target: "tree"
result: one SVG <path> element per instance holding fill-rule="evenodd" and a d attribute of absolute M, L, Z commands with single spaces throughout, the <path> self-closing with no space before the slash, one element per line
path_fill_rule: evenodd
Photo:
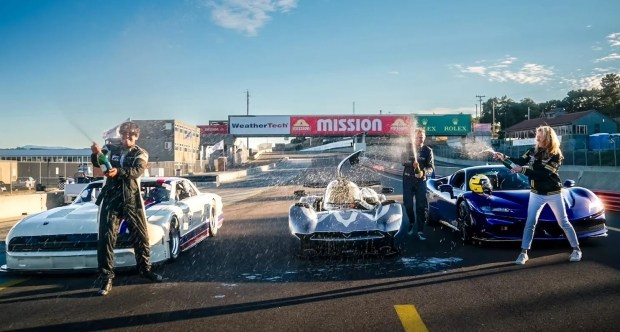
<path fill-rule="evenodd" d="M 601 105 L 601 109 L 602 113 L 607 115 L 611 117 L 620 117 L 620 76 L 614 73 L 605 75 L 601 80 L 601 91 L 600 95 Z"/>
<path fill-rule="evenodd" d="M 600 101 L 600 93 L 598 89 L 593 89 L 589 90 L 585 89 L 580 89 L 578 90 L 573 90 L 568 92 L 566 97 L 562 101 L 562 105 L 568 113 L 580 112 L 595 109 L 600 109 L 602 105 Z"/>

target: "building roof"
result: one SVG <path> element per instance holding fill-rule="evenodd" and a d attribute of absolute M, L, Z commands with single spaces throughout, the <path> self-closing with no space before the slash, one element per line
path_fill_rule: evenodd
<path fill-rule="evenodd" d="M 505 130 L 506 132 L 510 132 L 535 129 L 540 126 L 545 125 L 552 126 L 550 127 L 556 126 L 572 124 L 577 120 L 596 111 L 594 110 L 571 113 L 551 118 L 539 118 L 527 120 L 521 122 L 514 125 L 510 127 Z"/>
<path fill-rule="evenodd" d="M 10 157 L 47 156 L 51 157 L 54 156 L 90 156 L 92 152 L 90 148 L 79 149 L 57 148 L 35 148 L 31 149 L 0 149 L 0 157 Z"/>

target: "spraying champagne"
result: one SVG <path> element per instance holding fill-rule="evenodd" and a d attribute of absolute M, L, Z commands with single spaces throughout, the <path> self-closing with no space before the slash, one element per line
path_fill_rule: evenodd
<path fill-rule="evenodd" d="M 488 152 L 494 155 L 494 159 L 500 159 L 503 165 L 504 165 L 508 168 L 513 169 L 515 170 L 519 168 L 519 165 L 516 164 L 508 157 L 491 149 L 487 149 L 482 152 Z"/>
<path fill-rule="evenodd" d="M 413 165 L 415 165 L 414 169 L 414 173 L 418 176 L 422 173 L 422 170 L 421 170 L 417 159 L 418 155 L 417 150 L 419 143 L 416 137 L 417 127 L 414 120 L 414 123 L 412 123 L 412 132 L 411 136 L 412 144 Z"/>
<path fill-rule="evenodd" d="M 100 167 L 101 171 L 105 174 L 107 174 L 112 168 L 112 167 L 105 153 L 102 153 L 97 156 L 97 161 Z"/>

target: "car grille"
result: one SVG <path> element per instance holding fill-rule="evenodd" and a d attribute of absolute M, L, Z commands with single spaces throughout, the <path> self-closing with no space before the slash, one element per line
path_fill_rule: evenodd
<path fill-rule="evenodd" d="M 61 235 L 31 236 L 25 236 L 12 238 L 8 244 L 7 251 L 12 252 L 35 252 L 58 251 L 94 250 L 97 250 L 98 238 L 98 234 L 63 234 Z M 115 247 L 117 249 L 133 248 L 130 234 L 119 234 Z"/>
<path fill-rule="evenodd" d="M 587 234 L 604 230 L 605 228 L 605 219 L 600 218 L 600 214 L 596 216 L 592 216 L 576 220 L 572 220 L 571 223 L 577 235 Z M 482 231 L 504 239 L 509 238 L 521 239 L 523 234 L 524 222 L 510 225 L 494 225 Z M 565 236 L 563 229 L 555 222 L 538 222 L 535 229 L 534 239 L 543 239 L 564 238 Z M 598 217 L 598 219 L 594 219 L 593 217 Z"/>
<path fill-rule="evenodd" d="M 385 237 L 384 233 L 377 231 L 357 231 L 349 233 L 335 232 L 318 232 L 311 235 L 309 239 L 313 241 L 345 241 L 366 240 L 381 239 Z"/>

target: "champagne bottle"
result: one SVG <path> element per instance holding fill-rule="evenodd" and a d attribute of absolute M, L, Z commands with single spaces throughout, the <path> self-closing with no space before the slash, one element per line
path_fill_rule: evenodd
<path fill-rule="evenodd" d="M 505 166 L 512 169 L 516 169 L 518 166 L 508 158 L 505 158 L 502 162 Z"/>
<path fill-rule="evenodd" d="M 419 166 L 419 163 L 418 163 L 414 170 L 415 174 L 419 174 L 423 172 L 422 171 Z"/>
<path fill-rule="evenodd" d="M 103 154 L 98 155 L 97 160 L 103 173 L 106 174 L 112 167 L 106 155 L 106 154 L 101 153 Z"/>

